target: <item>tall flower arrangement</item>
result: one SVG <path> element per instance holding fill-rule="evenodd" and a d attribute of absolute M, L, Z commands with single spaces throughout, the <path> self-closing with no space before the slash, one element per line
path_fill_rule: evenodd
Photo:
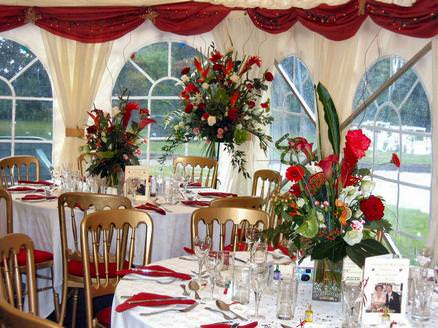
<path fill-rule="evenodd" d="M 373 195 L 374 182 L 370 179 L 370 170 L 366 168 L 358 168 L 358 161 L 364 157 L 372 141 L 359 130 L 348 130 L 342 158 L 340 151 L 340 131 L 336 110 L 329 94 L 323 85 L 319 84 L 317 89 L 319 97 L 324 106 L 325 116 L 329 129 L 329 137 L 334 153 L 319 159 L 313 149 L 313 144 L 308 142 L 305 138 L 284 136 L 276 142 L 276 147 L 282 152 L 281 161 L 289 166 L 285 176 L 291 183 L 289 192 L 277 197 L 275 201 L 277 214 L 284 220 L 277 228 L 269 231 L 270 237 L 274 238 L 281 233 L 288 239 L 293 250 L 299 250 L 305 255 L 310 255 L 312 259 L 319 260 L 327 259 L 335 263 L 347 256 L 357 264 L 362 267 L 366 257 L 388 253 L 386 249 L 373 235 L 378 231 L 389 231 L 390 223 L 384 219 L 384 203 L 381 197 Z M 399 166 L 398 157 L 394 154 L 391 162 Z M 300 162 L 300 156 L 306 158 L 307 165 Z"/>
<path fill-rule="evenodd" d="M 217 143 L 222 143 L 227 151 L 231 154 L 233 166 L 238 168 L 246 177 L 250 177 L 245 168 L 246 162 L 245 153 L 235 147 L 245 142 L 252 134 L 258 139 L 261 148 L 265 151 L 272 138 L 264 132 L 265 126 L 271 124 L 273 119 L 270 114 L 270 104 L 269 99 L 261 102 L 262 92 L 268 89 L 267 84 L 273 80 L 273 74 L 267 71 L 260 77 L 250 78 L 249 73 L 255 68 L 261 66 L 261 59 L 256 56 L 244 56 L 240 59 L 236 52 L 231 48 L 223 54 L 212 44 L 209 48 L 205 58 L 194 58 L 194 71 L 187 67 L 182 70 L 180 80 L 183 90 L 180 94 L 182 102 L 182 107 L 174 111 L 167 119 L 167 126 L 173 128 L 166 143 L 162 148 L 163 154 L 162 161 L 180 145 L 195 140 L 201 140 L 205 142 L 207 155 L 214 158 Z"/>
<path fill-rule="evenodd" d="M 92 123 L 86 127 L 86 144 L 83 148 L 83 152 L 89 155 L 91 162 L 87 170 L 92 175 L 108 179 L 109 185 L 117 186 L 119 173 L 124 171 L 126 165 L 139 165 L 138 156 L 141 156 L 140 144 L 146 143 L 146 139 L 141 137 L 141 132 L 150 124 L 156 122 L 150 116 L 149 110 L 145 108 L 140 108 L 139 104 L 129 101 L 129 97 L 126 97 L 127 90 L 120 95 L 118 106 L 114 107 L 112 111 L 112 115 L 96 108 L 87 113 L 92 120 Z"/>

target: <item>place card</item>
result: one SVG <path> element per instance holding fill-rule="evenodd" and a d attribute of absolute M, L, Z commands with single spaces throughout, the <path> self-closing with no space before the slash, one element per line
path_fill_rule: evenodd
<path fill-rule="evenodd" d="M 142 202 L 148 201 L 149 189 L 149 176 L 147 167 L 138 165 L 138 166 L 125 166 L 124 185 L 124 196 L 130 198 L 133 203 Z"/>
<path fill-rule="evenodd" d="M 344 258 L 343 263 L 342 281 L 353 282 L 358 282 L 362 281 L 363 271 L 357 264 L 355 264 L 348 256 Z"/>
<path fill-rule="evenodd" d="M 403 320 L 406 312 L 408 293 L 409 263 L 409 259 L 389 258 L 385 256 L 366 257 L 363 274 L 364 290 L 363 300 L 364 304 L 362 312 L 362 322 L 367 325 L 385 324 L 389 321 L 398 321 Z"/>

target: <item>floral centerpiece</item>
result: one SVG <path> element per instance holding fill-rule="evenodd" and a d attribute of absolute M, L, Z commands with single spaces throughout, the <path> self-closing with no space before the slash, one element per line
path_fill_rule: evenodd
<path fill-rule="evenodd" d="M 333 149 L 333 153 L 319 159 L 311 144 L 304 137 L 291 137 L 287 134 L 276 142 L 276 147 L 282 152 L 281 159 L 283 163 L 289 165 L 285 176 L 291 185 L 289 192 L 279 196 L 274 199 L 276 213 L 282 218 L 282 222 L 274 229 L 267 232 L 272 240 L 281 234 L 289 241 L 290 251 L 300 253 L 304 256 L 310 255 L 313 260 L 317 260 L 315 266 L 313 295 L 315 299 L 338 301 L 340 294 L 340 283 L 343 259 L 347 256 L 355 263 L 362 267 L 367 256 L 386 254 L 388 250 L 376 239 L 376 234 L 389 230 L 391 226 L 384 218 L 384 203 L 382 198 L 372 194 L 375 183 L 371 180 L 369 168 L 358 168 L 358 161 L 364 157 L 372 141 L 359 130 L 351 130 L 347 132 L 342 158 L 340 152 L 340 130 L 336 109 L 328 92 L 321 83 L 317 88 L 319 98 L 324 106 L 324 116 L 328 126 L 328 136 Z M 393 155 L 393 162 L 399 166 L 397 155 Z M 299 157 L 306 158 L 307 165 L 301 162 Z"/>
<path fill-rule="evenodd" d="M 139 165 L 138 155 L 141 156 L 140 144 L 146 143 L 146 139 L 141 137 L 141 132 L 150 124 L 155 122 L 150 116 L 149 110 L 145 108 L 140 108 L 139 104 L 130 101 L 125 90 L 120 97 L 118 106 L 114 107 L 111 114 L 95 108 L 88 113 L 93 123 L 86 127 L 86 144 L 82 149 L 85 154 L 89 155 L 91 162 L 87 170 L 90 175 L 107 179 L 107 185 L 115 187 L 119 185 L 120 175 L 124 170 L 126 165 Z"/>
<path fill-rule="evenodd" d="M 205 58 L 194 58 L 194 71 L 187 67 L 182 70 L 180 80 L 184 90 L 180 93 L 183 106 L 171 113 L 167 119 L 166 125 L 173 128 L 166 143 L 162 148 L 163 154 L 161 158 L 162 162 L 180 145 L 197 139 L 205 142 L 207 156 L 216 157 L 216 145 L 222 143 L 227 151 L 231 154 L 233 166 L 238 168 L 245 177 L 250 177 L 245 168 L 246 161 L 244 152 L 236 147 L 246 141 L 252 135 L 258 138 L 261 149 L 265 151 L 272 138 L 264 132 L 265 126 L 271 124 L 270 105 L 269 99 L 260 103 L 263 91 L 268 89 L 267 83 L 273 80 L 273 74 L 267 71 L 260 77 L 250 79 L 249 74 L 254 67 L 260 67 L 261 59 L 256 56 L 246 56 L 239 58 L 236 52 L 231 48 L 223 55 L 212 43 Z"/>

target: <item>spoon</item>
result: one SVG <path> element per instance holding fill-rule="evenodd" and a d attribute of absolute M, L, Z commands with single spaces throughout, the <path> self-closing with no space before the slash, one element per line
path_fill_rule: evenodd
<path fill-rule="evenodd" d="M 187 285 L 181 284 L 180 286 L 183 290 L 183 295 L 186 296 L 190 296 L 190 293 L 187 291 L 186 286 Z"/>
<path fill-rule="evenodd" d="M 235 316 L 241 320 L 248 320 L 248 319 L 242 316 L 235 312 L 230 309 L 230 305 L 226 303 L 221 300 L 217 299 L 219 300 L 216 300 L 216 304 L 219 309 L 224 311 L 228 311 L 235 315 Z"/>
<path fill-rule="evenodd" d="M 188 288 L 193 291 L 195 292 L 195 299 L 199 300 L 202 298 L 199 295 L 197 291 L 200 289 L 200 286 L 195 280 L 191 280 L 188 285 Z"/>

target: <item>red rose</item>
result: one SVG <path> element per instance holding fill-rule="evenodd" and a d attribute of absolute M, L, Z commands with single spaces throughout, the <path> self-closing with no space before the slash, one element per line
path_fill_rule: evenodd
<path fill-rule="evenodd" d="M 366 220 L 369 221 L 374 221 L 382 219 L 384 215 L 384 205 L 381 199 L 375 196 L 371 195 L 368 199 L 363 199 L 360 203 L 360 208 L 364 215 Z"/>
<path fill-rule="evenodd" d="M 274 77 L 272 73 L 268 71 L 266 72 L 265 72 L 264 76 L 266 81 L 270 82 L 273 81 Z"/>
<path fill-rule="evenodd" d="M 400 164 L 400 160 L 397 154 L 395 152 L 394 154 L 393 152 L 392 157 L 390 162 L 396 166 L 398 168 L 399 168 L 401 163 Z"/>
<path fill-rule="evenodd" d="M 299 165 L 293 165 L 289 167 L 286 172 L 286 178 L 290 181 L 298 182 L 302 180 L 304 176 L 305 173 L 303 168 Z"/>
<path fill-rule="evenodd" d="M 301 193 L 301 189 L 299 185 L 300 184 L 294 184 L 294 186 L 293 184 L 289 190 L 289 194 L 290 193 L 296 196 L 297 197 L 299 197 Z"/>
<path fill-rule="evenodd" d="M 233 121 L 236 121 L 238 117 L 238 109 L 236 108 L 230 108 L 228 111 L 228 118 Z"/>
<path fill-rule="evenodd" d="M 265 108 L 269 108 L 269 101 L 267 101 L 263 103 L 262 102 L 261 107 L 267 109 Z"/>
<path fill-rule="evenodd" d="M 185 75 L 189 73 L 190 71 L 190 67 L 184 67 L 181 72 L 181 75 Z"/>
<path fill-rule="evenodd" d="M 193 92 L 195 93 L 199 93 L 199 89 L 192 83 L 189 83 L 184 90 L 185 92 L 189 94 Z"/>
<path fill-rule="evenodd" d="M 202 119 L 207 120 L 209 116 L 209 114 L 208 113 L 204 113 L 202 116 Z"/>
<path fill-rule="evenodd" d="M 192 103 L 188 103 L 185 107 L 184 111 L 188 114 L 191 113 L 194 107 Z"/>
<path fill-rule="evenodd" d="M 251 100 L 250 102 L 249 100 L 247 104 L 249 108 L 254 108 L 256 104 L 255 103 L 255 102 Z"/>
<path fill-rule="evenodd" d="M 201 103 L 198 105 L 198 109 L 203 110 L 203 112 L 206 108 L 206 104 L 205 103 Z"/>
<path fill-rule="evenodd" d="M 190 97 L 187 92 L 183 91 L 180 93 L 180 97 L 184 99 L 189 99 Z"/>
<path fill-rule="evenodd" d="M 355 156 L 357 160 L 359 160 L 365 156 L 365 153 L 368 149 L 371 143 L 371 140 L 364 134 L 363 134 L 362 130 L 358 129 L 359 130 L 350 130 L 347 132 L 346 139 L 346 148 L 349 148 Z"/>

